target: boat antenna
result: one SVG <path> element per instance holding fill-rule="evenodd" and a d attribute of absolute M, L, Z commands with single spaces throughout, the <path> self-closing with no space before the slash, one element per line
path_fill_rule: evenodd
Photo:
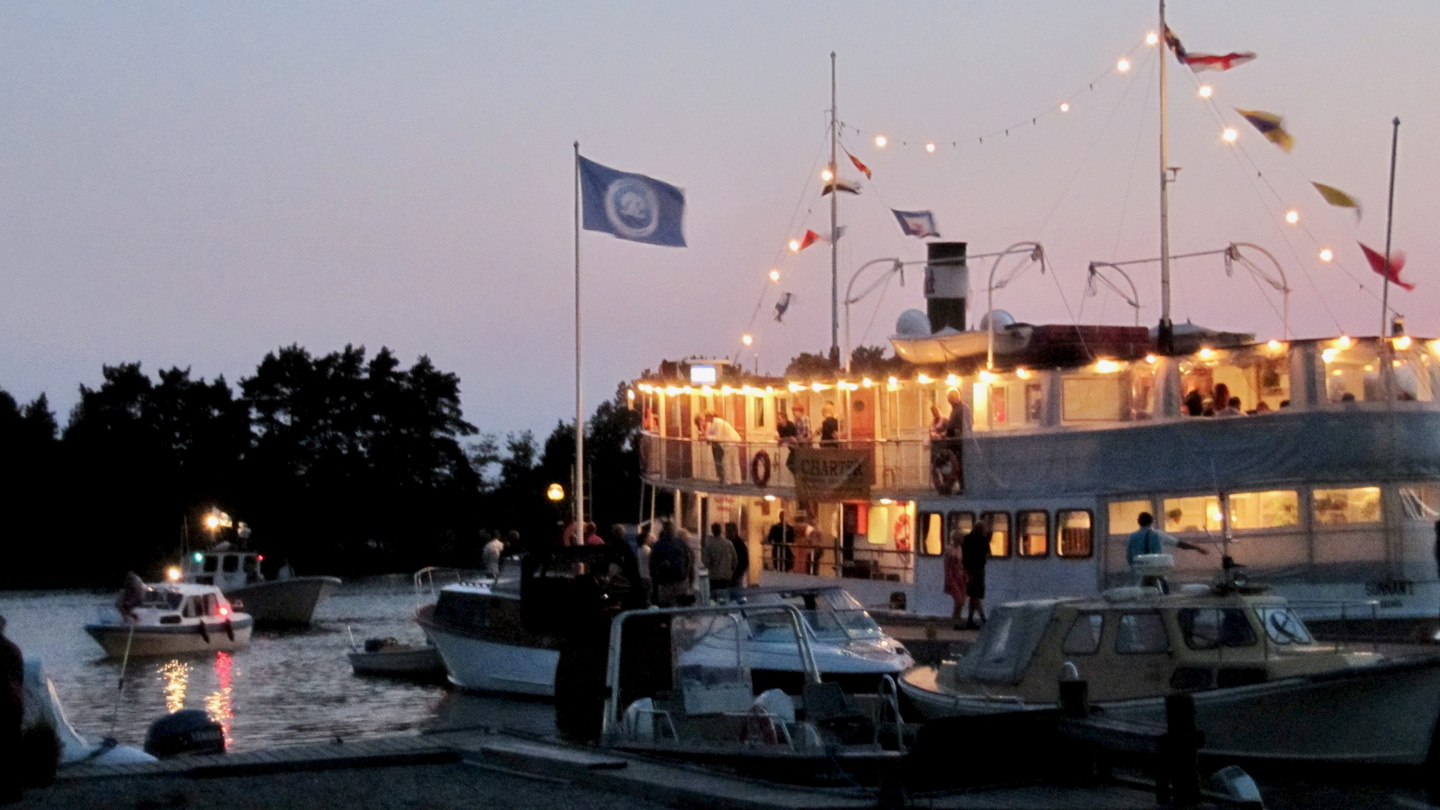
<path fill-rule="evenodd" d="M 840 184 L 838 174 L 837 152 L 838 142 L 838 118 L 836 80 L 836 54 L 833 50 L 830 54 L 831 70 L 831 104 L 829 112 L 830 158 L 828 167 L 830 175 L 830 242 L 832 287 L 832 306 L 830 358 L 832 365 L 838 366 L 840 362 L 838 336 L 839 327 L 838 310 L 838 202 Z"/>
<path fill-rule="evenodd" d="M 1162 50 L 1159 62 L 1159 93 L 1160 227 L 1161 275 L 1161 315 L 1157 331 L 1157 347 L 1161 354 L 1172 354 L 1174 350 L 1173 325 L 1171 319 L 1170 269 L 1168 185 L 1171 181 L 1168 163 L 1167 102 L 1166 82 L 1168 58 L 1164 52 L 1169 46 L 1168 29 L 1165 18 L 1165 0 L 1159 0 L 1160 46 Z"/>
<path fill-rule="evenodd" d="M 1385 271 L 1382 284 L 1382 315 L 1380 333 L 1382 339 L 1391 333 L 1389 322 L 1388 292 L 1390 285 L 1391 261 L 1391 245 L 1397 153 L 1398 149 L 1398 129 L 1401 123 L 1399 118 L 1395 117 L 1392 122 L 1392 149 L 1390 165 L 1385 248 Z"/>

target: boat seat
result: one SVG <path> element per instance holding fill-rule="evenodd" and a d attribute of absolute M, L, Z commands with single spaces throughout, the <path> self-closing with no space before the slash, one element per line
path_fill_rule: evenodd
<path fill-rule="evenodd" d="M 851 697 L 845 693 L 839 683 L 831 682 L 807 683 L 802 690 L 805 720 L 836 735 L 842 742 L 849 743 L 868 741 L 873 730 L 871 717 L 865 713 Z"/>

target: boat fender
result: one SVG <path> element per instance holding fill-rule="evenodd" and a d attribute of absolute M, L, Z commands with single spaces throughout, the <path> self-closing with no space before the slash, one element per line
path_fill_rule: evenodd
<path fill-rule="evenodd" d="M 197 624 L 197 626 L 200 634 L 206 644 L 212 643 L 211 641 L 208 629 L 203 619 Z"/>
<path fill-rule="evenodd" d="M 751 481 L 758 487 L 763 488 L 767 486 L 772 474 L 772 465 L 771 460 L 767 452 L 762 450 L 756 452 L 750 464 Z"/>
<path fill-rule="evenodd" d="M 229 618 L 227 618 L 224 623 L 224 627 L 227 635 L 230 641 L 235 641 L 235 633 L 233 625 L 233 621 Z"/>

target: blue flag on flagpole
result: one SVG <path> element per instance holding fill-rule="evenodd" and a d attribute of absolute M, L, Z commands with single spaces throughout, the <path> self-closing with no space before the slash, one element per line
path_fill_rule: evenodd
<path fill-rule="evenodd" d="M 666 246 L 686 247 L 683 234 L 684 194 L 679 188 L 643 175 L 617 171 L 579 156 L 584 229 L 609 233 L 621 239 Z"/>

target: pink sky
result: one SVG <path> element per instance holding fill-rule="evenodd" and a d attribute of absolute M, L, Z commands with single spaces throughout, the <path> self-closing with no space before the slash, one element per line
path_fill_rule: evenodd
<path fill-rule="evenodd" d="M 594 161 L 660 178 L 687 190 L 686 250 L 652 247 L 585 232 L 586 398 L 590 406 L 663 357 L 733 355 L 762 295 L 755 345 L 743 358 L 778 373 L 792 354 L 829 346 L 829 261 L 822 245 L 788 257 L 785 240 L 829 223 L 814 174 L 822 167 L 831 49 L 839 54 L 840 114 L 849 148 L 876 172 L 842 207 L 841 280 L 875 257 L 923 258 L 922 242 L 901 236 L 886 207 L 934 210 L 941 233 L 985 253 L 1025 239 L 1044 243 L 1055 276 L 1029 272 L 996 295 L 996 305 L 1027 321 L 1132 323 L 1133 312 L 1113 294 L 1083 297 L 1088 262 L 1158 256 L 1155 55 L 1142 41 L 1156 26 L 1154 3 L 1134 0 L 1069 3 L 989 3 L 503 3 L 7 4 L 0 20 L 0 386 L 24 401 L 46 391 L 64 419 L 80 384 L 99 385 L 101 364 L 141 360 L 149 373 L 174 364 L 237 382 L 271 349 L 296 342 L 320 354 L 350 343 L 392 347 L 407 363 L 422 353 L 462 377 L 466 417 L 487 431 L 542 430 L 572 414 L 572 140 Z M 1174 1 L 1169 21 L 1191 51 L 1255 50 L 1258 60 L 1224 74 L 1207 73 L 1222 121 L 1197 99 L 1191 73 L 1171 63 L 1171 164 L 1183 167 L 1172 196 L 1172 252 L 1183 253 L 1254 241 L 1279 257 L 1294 289 L 1291 326 L 1297 336 L 1377 332 L 1379 279 L 1365 267 L 1355 239 L 1383 248 L 1391 117 L 1402 118 L 1394 239 L 1417 291 L 1391 293 L 1413 334 L 1440 336 L 1435 191 L 1440 170 L 1434 32 L 1440 31 L 1440 5 L 1424 0 L 1372 3 Z M 1226 278 L 1219 258 L 1176 264 L 1174 319 L 1280 337 L 1279 303 L 1244 275 Z M 922 305 L 917 275 L 854 308 L 856 342 L 883 343 L 901 310 Z M 1238 119 L 1233 106 L 1281 113 L 1298 144 L 1287 156 Z M 1324 205 L 1307 182 L 1330 183 L 1362 199 L 1364 220 Z M 1145 325 L 1158 318 L 1158 278 L 1154 269 L 1135 268 Z M 779 291 L 797 296 L 783 326 L 767 319 Z M 940 148 L 873 147 L 872 132 Z M 1286 206 L 1298 208 L 1306 231 L 1279 223 Z M 1240 128 L 1239 149 L 1218 139 L 1222 123 Z M 1129 51 L 1136 64 L 1124 77 L 1108 71 Z M 1053 113 L 980 144 L 975 137 Z M 1314 258 L 1321 243 L 1338 251 L 1335 265 Z M 971 271 L 982 295 L 988 265 Z"/>

